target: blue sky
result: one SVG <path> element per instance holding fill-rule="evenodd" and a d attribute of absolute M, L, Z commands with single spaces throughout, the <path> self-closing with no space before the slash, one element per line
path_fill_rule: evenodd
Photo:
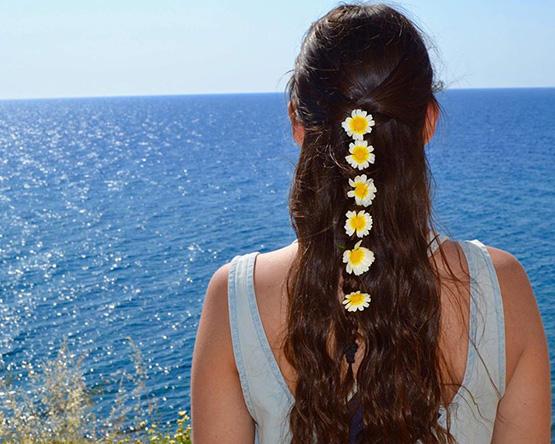
<path fill-rule="evenodd" d="M 283 91 L 303 34 L 311 22 L 340 2 L 323 0 L 234 1 L 144 0 L 0 0 L 0 98 L 57 97 Z M 437 48 L 436 63 L 440 77 L 452 88 L 491 87 L 555 87 L 554 43 L 555 39 L 555 2 L 551 0 L 516 1 L 512 0 L 419 0 L 387 3 L 402 8 L 423 28 Z"/>

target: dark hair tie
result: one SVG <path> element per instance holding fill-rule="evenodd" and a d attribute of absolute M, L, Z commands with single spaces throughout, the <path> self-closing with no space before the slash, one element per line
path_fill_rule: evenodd
<path fill-rule="evenodd" d="M 344 354 L 348 363 L 353 364 L 355 359 L 355 355 L 358 348 L 358 345 L 355 339 L 353 342 L 352 342 L 344 348 Z"/>

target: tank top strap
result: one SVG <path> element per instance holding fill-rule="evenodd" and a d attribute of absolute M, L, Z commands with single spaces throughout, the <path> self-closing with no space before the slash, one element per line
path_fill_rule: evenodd
<path fill-rule="evenodd" d="M 234 256 L 230 263 L 228 275 L 228 296 L 229 318 L 234 358 L 238 372 L 245 403 L 250 414 L 257 425 L 257 439 L 264 441 L 264 434 L 279 434 L 283 436 L 287 436 L 287 425 L 286 416 L 290 404 L 285 387 L 281 387 L 280 371 L 273 355 L 259 315 L 254 288 L 254 267 L 256 256 L 260 252 L 254 251 L 244 254 Z"/>
<path fill-rule="evenodd" d="M 249 308 L 247 283 L 248 273 L 248 255 L 236 255 L 231 259 L 228 274 L 228 300 L 229 318 L 231 333 L 233 352 L 238 373 L 246 406 L 253 419 L 256 421 L 256 416 L 253 399 L 251 393 L 251 388 L 246 361 L 250 353 L 257 350 L 256 337 L 251 319 Z"/>
<path fill-rule="evenodd" d="M 457 438 L 457 442 L 490 442 L 496 417 L 498 403 L 505 390 L 505 338 L 502 300 L 499 285 L 492 260 L 484 244 L 476 239 L 458 241 L 466 257 L 470 280 L 470 298 L 469 339 L 466 366 L 462 384 L 448 408 L 453 415 L 452 432 Z M 445 424 L 445 416 L 441 424 Z"/>
<path fill-rule="evenodd" d="M 505 363 L 505 331 L 503 303 L 498 279 L 492 259 L 484 243 L 477 239 L 473 239 L 466 242 L 470 256 L 470 275 L 475 278 L 471 285 L 475 286 L 476 308 L 475 320 L 477 325 L 476 332 L 476 344 L 482 359 L 487 366 L 487 371 L 501 397 L 504 393 L 506 372 Z"/>

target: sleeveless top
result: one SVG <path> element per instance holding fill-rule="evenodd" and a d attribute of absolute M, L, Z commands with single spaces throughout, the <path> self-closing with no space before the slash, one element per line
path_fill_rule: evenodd
<path fill-rule="evenodd" d="M 505 390 L 505 337 L 503 305 L 498 281 L 492 260 L 484 244 L 478 240 L 457 240 L 461 246 L 467 261 L 470 278 L 469 342 L 465 369 L 462 384 L 449 405 L 451 432 L 458 444 L 479 444 L 491 442 L 498 403 Z M 275 358 L 264 330 L 254 291 L 254 270 L 255 258 L 259 251 L 234 256 L 230 263 L 228 278 L 228 302 L 233 352 L 246 406 L 255 423 L 255 444 L 282 444 L 291 442 L 288 418 L 294 399 Z M 428 239 L 430 243 L 428 255 L 432 254 L 438 245 L 448 237 L 440 232 L 435 238 L 430 232 Z M 441 426 L 446 427 L 446 412 L 442 406 L 438 412 L 438 420 Z"/>

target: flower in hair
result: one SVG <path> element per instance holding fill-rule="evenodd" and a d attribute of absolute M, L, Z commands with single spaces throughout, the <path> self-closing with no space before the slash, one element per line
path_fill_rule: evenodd
<path fill-rule="evenodd" d="M 375 162 L 374 148 L 364 139 L 364 135 L 371 132 L 375 122 L 372 115 L 362 109 L 354 109 L 351 113 L 341 124 L 346 133 L 355 140 L 349 144 L 349 154 L 344 157 L 349 165 L 358 170 L 363 170 Z M 375 259 L 374 252 L 366 247 L 361 246 L 362 239 L 355 243 L 353 248 L 344 250 L 342 259 L 346 266 L 346 272 L 358 276 L 368 271 Z M 352 189 L 347 192 L 347 197 L 355 197 L 355 205 L 366 206 L 371 205 L 377 191 L 373 179 L 361 174 L 347 180 Z M 361 238 L 369 233 L 373 224 L 372 216 L 364 210 L 353 209 L 346 212 L 345 232 L 350 236 L 356 233 L 357 237 Z M 345 295 L 343 302 L 346 310 L 351 312 L 364 309 L 369 306 L 371 299 L 370 295 L 359 290 L 355 290 Z"/>
<path fill-rule="evenodd" d="M 361 175 L 357 175 L 354 179 L 349 179 L 349 185 L 354 188 L 347 193 L 347 197 L 354 197 L 356 205 L 368 206 L 371 204 L 377 190 L 375 186 L 372 178 L 367 178 L 366 173 Z"/>
<path fill-rule="evenodd" d="M 356 232 L 357 237 L 361 238 L 367 234 L 372 227 L 372 217 L 364 210 L 356 211 L 350 210 L 346 212 L 346 220 L 344 228 L 349 236 L 353 235 Z"/>
<path fill-rule="evenodd" d="M 371 132 L 373 127 L 375 123 L 371 114 L 369 114 L 365 111 L 360 109 L 355 109 L 351 111 L 351 116 L 347 117 L 342 123 L 342 126 L 349 136 L 357 140 L 363 139 L 364 134 Z"/>
<path fill-rule="evenodd" d="M 346 295 L 342 302 L 345 306 L 348 311 L 355 312 L 358 310 L 362 311 L 365 308 L 369 306 L 369 302 L 371 301 L 371 297 L 368 293 L 364 293 L 357 290 Z"/>
<path fill-rule="evenodd" d="M 345 158 L 350 165 L 354 168 L 361 170 L 368 167 L 370 164 L 374 164 L 375 160 L 375 155 L 373 152 L 374 149 L 372 145 L 368 145 L 367 141 L 363 140 L 354 140 L 356 141 L 349 144 L 349 155 L 345 156 Z"/>
<path fill-rule="evenodd" d="M 343 262 L 347 264 L 346 266 L 346 270 L 349 274 L 353 273 L 358 276 L 367 271 L 374 261 L 375 257 L 373 252 L 366 248 L 361 246 L 362 240 L 359 240 L 355 245 L 352 250 L 345 250 L 343 254 Z"/>

